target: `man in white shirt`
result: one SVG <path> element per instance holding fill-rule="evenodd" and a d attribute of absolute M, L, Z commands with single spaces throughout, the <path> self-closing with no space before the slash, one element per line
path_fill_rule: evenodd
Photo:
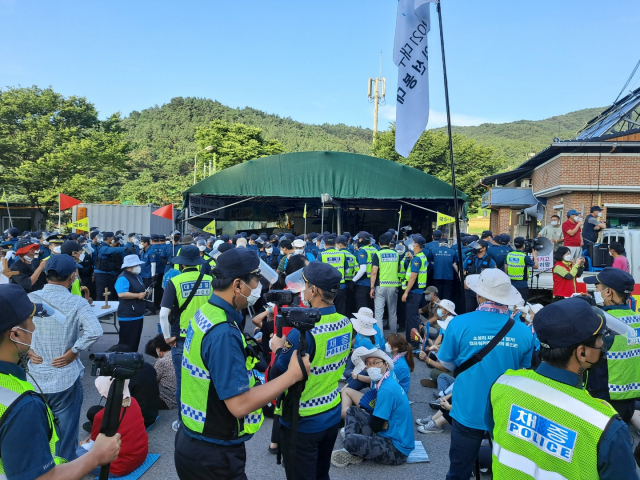
<path fill-rule="evenodd" d="M 560 245 L 562 247 L 564 239 L 559 215 L 553 215 L 551 218 L 550 224 L 546 226 L 538 233 L 538 237 L 544 237 L 549 239 L 553 243 L 554 253 Z"/>

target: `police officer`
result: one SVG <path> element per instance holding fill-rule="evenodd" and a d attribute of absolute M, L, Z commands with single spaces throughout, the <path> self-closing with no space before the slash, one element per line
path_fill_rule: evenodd
<path fill-rule="evenodd" d="M 334 304 L 337 312 L 343 315 L 347 315 L 348 311 L 346 305 L 347 295 L 345 275 L 348 268 L 348 263 L 346 254 L 336 249 L 336 237 L 329 235 L 324 238 L 326 248 L 323 252 L 319 253 L 318 260 L 319 261 L 330 265 L 339 271 L 341 275 L 340 288 L 336 294 L 334 301 Z"/>
<path fill-rule="evenodd" d="M 357 250 L 356 260 L 357 258 L 358 269 L 353 278 L 354 288 L 354 309 L 367 308 L 371 309 L 375 308 L 373 304 L 373 300 L 370 296 L 370 280 L 372 265 L 372 256 L 377 250 L 370 245 L 371 239 L 371 235 L 365 231 L 360 231 L 357 236 L 358 238 L 356 246 Z"/>
<path fill-rule="evenodd" d="M 91 248 L 85 246 L 87 241 L 86 237 L 80 235 L 77 240 L 78 244 L 83 248 L 85 254 L 81 261 L 77 261 L 82 267 L 79 272 L 81 283 L 89 289 L 89 295 L 91 298 L 95 298 L 95 284 L 92 279 L 94 266 L 93 265 L 93 256 L 88 252 L 91 252 Z"/>
<path fill-rule="evenodd" d="M 207 246 L 205 238 L 198 238 L 196 241 L 196 245 L 199 251 L 199 254 L 205 261 L 201 268 L 205 274 L 211 274 L 211 269 L 215 266 L 215 262 L 211 256 L 206 253 Z"/>
<path fill-rule="evenodd" d="M 182 423 L 176 436 L 175 447 L 175 464 L 178 475 L 181 480 L 246 479 L 245 469 L 246 455 L 244 442 L 257 432 L 263 421 L 261 408 L 303 377 L 297 356 L 293 357 L 285 374 L 263 385 L 257 386 L 252 367 L 259 361 L 248 347 L 244 336 L 237 326 L 241 320 L 239 312 L 255 302 L 254 292 L 260 288 L 259 257 L 249 249 L 232 249 L 220 255 L 214 270 L 213 293 L 208 302 L 202 305 L 190 321 L 186 336 L 181 379 L 181 410 Z M 304 356 L 304 363 L 308 371 L 309 365 L 308 356 Z"/>
<path fill-rule="evenodd" d="M 271 242 L 267 242 L 264 249 L 261 253 L 260 258 L 268 265 L 275 270 L 277 269 L 278 265 L 278 255 L 276 252 L 276 248 Z M 278 251 L 279 254 L 279 248 Z"/>
<path fill-rule="evenodd" d="M 305 247 L 305 253 L 311 253 L 316 258 L 318 258 L 319 254 L 318 249 L 315 244 L 315 240 L 318 235 L 317 233 L 312 232 L 307 235 L 307 241 Z"/>
<path fill-rule="evenodd" d="M 528 256 L 524 251 L 525 241 L 524 237 L 515 237 L 514 242 L 515 250 L 508 253 L 506 257 L 504 268 L 505 273 L 509 276 L 513 286 L 519 291 L 524 301 L 527 302 L 529 297 L 528 278 L 529 272 L 529 268 L 538 268 L 537 253 L 535 249 L 532 252 L 533 258 Z M 500 247 L 494 247 L 492 250 L 498 249 Z"/>
<path fill-rule="evenodd" d="M 81 246 L 76 242 L 72 240 L 66 240 L 61 246 L 61 254 L 71 256 L 77 264 L 81 264 L 81 259 L 85 260 L 86 255 Z M 84 297 L 83 292 L 84 290 L 88 296 L 89 293 L 88 288 L 82 285 L 79 275 L 79 268 L 76 277 L 70 288 L 71 293 L 78 296 Z"/>
<path fill-rule="evenodd" d="M 348 318 L 336 312 L 333 302 L 342 278 L 338 270 L 323 262 L 311 262 L 302 272 L 305 284 L 302 288 L 301 297 L 305 305 L 320 309 L 321 319 L 312 330 L 305 332 L 311 363 L 311 373 L 301 395 L 294 458 L 291 454 L 293 438 L 292 434 L 293 396 L 285 394 L 284 398 L 275 411 L 280 415 L 279 445 L 283 454 L 287 478 L 306 479 L 327 479 L 330 466 L 331 455 L 338 432 L 341 418 L 341 403 L 338 383 L 344 371 L 351 343 L 352 327 Z M 270 370 L 270 380 L 267 385 L 289 372 L 297 360 L 294 350 L 299 346 L 300 332 L 294 328 L 285 340 L 277 337 L 272 338 L 272 349 L 276 351 L 277 358 Z"/>
<path fill-rule="evenodd" d="M 355 270 L 357 262 L 355 255 L 349 250 L 349 239 L 344 235 L 340 235 L 336 237 L 336 248 L 345 255 L 346 262 L 345 267 L 345 276 L 344 276 L 347 295 L 346 304 L 347 313 L 353 311 L 352 305 L 353 303 L 353 293 L 354 289 L 353 284 L 353 279 L 355 274 Z"/>
<path fill-rule="evenodd" d="M 420 323 L 420 317 L 419 310 L 426 305 L 426 301 L 424 297 L 424 291 L 427 286 L 428 265 L 430 258 L 424 248 L 426 244 L 426 240 L 419 234 L 412 235 L 413 245 L 413 254 L 406 268 L 406 285 L 402 300 L 406 305 L 406 313 L 405 328 L 406 338 L 409 339 L 414 347 L 420 346 L 411 337 L 411 330 L 414 328 L 419 329 Z"/>
<path fill-rule="evenodd" d="M 493 434 L 493 478 L 525 479 L 538 478 L 576 479 L 597 478 L 603 480 L 637 480 L 636 467 L 631 449 L 631 442 L 627 426 L 608 403 L 590 396 L 584 389 L 584 372 L 594 367 L 606 353 L 602 352 L 607 325 L 605 317 L 579 298 L 562 299 L 545 307 L 534 316 L 533 325 L 540 341 L 542 362 L 537 370 L 509 370 L 496 381 L 491 390 L 490 399 L 493 422 L 487 414 L 488 427 Z"/>
<path fill-rule="evenodd" d="M 123 246 L 128 247 L 133 247 L 135 250 L 137 255 L 140 251 L 140 244 L 141 240 L 136 233 L 129 233 L 128 236 L 128 242 Z"/>
<path fill-rule="evenodd" d="M 494 259 L 490 257 L 487 253 L 489 246 L 488 242 L 484 240 L 479 240 L 471 243 L 470 246 L 473 250 L 466 258 L 463 265 L 465 270 L 465 276 L 480 274 L 485 268 L 495 268 L 496 264 Z M 469 289 L 465 282 L 465 300 L 467 313 L 477 310 L 478 304 L 475 292 Z"/>
<path fill-rule="evenodd" d="M 19 240 L 20 235 L 20 231 L 16 228 L 14 227 L 10 227 L 7 232 L 8 236 L 7 240 L 3 243 L 5 243 L 5 247 L 9 247 L 14 250 L 16 249 L 15 247 L 17 244 Z"/>
<path fill-rule="evenodd" d="M 488 251 L 488 255 L 494 259 L 496 263 L 496 268 L 504 269 L 505 261 L 509 253 L 514 250 L 510 247 L 511 237 L 507 234 L 495 235 L 494 240 L 497 245 L 490 247 Z"/>
<path fill-rule="evenodd" d="M 141 266 L 141 271 L 140 275 L 143 280 L 145 289 L 151 286 L 152 283 L 157 279 L 159 258 L 158 260 L 156 249 L 152 247 L 150 237 L 146 236 L 140 237 L 140 245 L 139 256 L 141 261 L 144 262 Z M 150 295 L 146 300 L 146 314 L 154 315 L 158 313 L 153 301 L 151 301 L 151 296 Z M 132 246 L 131 248 L 136 248 Z"/>
<path fill-rule="evenodd" d="M 441 237 L 440 243 L 437 247 L 433 247 L 430 252 L 433 265 L 433 271 L 434 285 L 438 290 L 441 299 L 451 300 L 451 295 L 454 276 L 454 272 L 458 275 L 458 265 L 457 267 L 458 256 L 457 251 L 448 247 L 447 237 Z"/>
<path fill-rule="evenodd" d="M 55 451 L 58 438 L 54 417 L 50 409 L 28 381 L 25 370 L 21 365 L 25 365 L 35 329 L 33 317 L 48 317 L 52 312 L 47 312 L 42 304 L 33 304 L 19 285 L 0 285 L 0 364 L 0 444 L 2 448 L 2 456 L 0 460 L 0 477 L 5 478 L 35 479 L 62 478 L 72 480 L 81 480 L 98 466 L 112 462 L 117 458 L 120 448 L 120 434 L 108 438 L 102 434 L 98 436 L 90 451 L 82 457 L 69 463 L 52 455 Z"/>
<path fill-rule="evenodd" d="M 111 242 L 114 238 L 113 232 L 104 232 L 97 237 L 99 243 L 95 251 L 95 263 L 94 274 L 96 286 L 96 300 L 100 301 L 104 300 L 104 293 L 106 289 L 113 294 L 115 291 L 115 283 L 117 278 L 120 274 L 123 258 L 123 254 L 128 250 L 124 247 L 112 247 Z"/>
<path fill-rule="evenodd" d="M 594 397 L 609 401 L 625 422 L 629 423 L 635 409 L 635 402 L 640 396 L 640 344 L 628 341 L 624 336 L 606 336 L 605 340 L 607 352 L 603 363 L 595 366 L 591 369 L 587 383 L 587 389 Z M 607 267 L 596 275 L 585 278 L 585 283 L 596 285 L 595 300 L 598 305 L 602 305 L 602 309 L 614 317 L 619 318 L 631 328 L 640 329 L 640 316 L 629 307 L 628 300 L 635 286 L 633 277 L 622 270 L 615 268 Z"/>
<path fill-rule="evenodd" d="M 391 249 L 389 245 L 392 240 L 392 235 L 388 232 L 379 236 L 379 241 L 381 249 L 372 256 L 372 268 L 370 280 L 370 296 L 374 299 L 375 311 L 375 316 L 378 328 L 383 332 L 383 318 L 386 303 L 389 317 L 389 329 L 391 333 L 397 333 L 397 298 L 400 281 L 398 277 L 399 261 L 399 256 L 395 249 Z"/>

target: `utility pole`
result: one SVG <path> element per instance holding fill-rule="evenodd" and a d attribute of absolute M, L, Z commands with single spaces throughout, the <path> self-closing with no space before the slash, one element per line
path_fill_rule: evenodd
<path fill-rule="evenodd" d="M 377 133 L 378 117 L 378 109 L 380 105 L 384 106 L 386 103 L 385 97 L 386 91 L 386 79 L 381 76 L 381 64 L 382 52 L 380 55 L 380 62 L 379 75 L 376 79 L 369 78 L 368 89 L 368 101 L 374 103 L 374 116 L 373 139 L 374 142 Z"/>

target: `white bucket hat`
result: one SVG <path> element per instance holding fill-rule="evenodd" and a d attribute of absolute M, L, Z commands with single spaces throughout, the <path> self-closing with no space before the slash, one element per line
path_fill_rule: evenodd
<path fill-rule="evenodd" d="M 135 266 L 144 264 L 145 262 L 141 261 L 139 257 L 135 254 L 131 254 L 124 257 L 122 265 L 122 269 L 133 267 Z"/>
<path fill-rule="evenodd" d="M 372 310 L 365 307 L 361 307 L 358 312 L 353 314 L 355 318 L 352 318 L 351 321 L 354 327 L 357 332 L 363 335 L 369 336 L 374 335 L 377 333 L 373 327 L 376 323 Z"/>
<path fill-rule="evenodd" d="M 522 304 L 523 300 L 521 295 L 516 288 L 512 286 L 510 278 L 502 271 L 496 268 L 489 268 L 484 270 L 478 275 L 470 275 L 466 277 L 466 282 L 468 287 L 477 294 L 489 300 L 502 305 L 515 305 Z"/>
<path fill-rule="evenodd" d="M 444 299 L 446 300 L 441 300 L 435 304 L 440 306 L 449 312 L 453 316 L 457 315 L 455 311 L 455 305 L 452 301 Z M 447 317 L 441 320 L 437 320 L 437 324 L 444 330 L 446 330 L 449 324 L 452 320 L 451 316 L 447 316 Z"/>
<path fill-rule="evenodd" d="M 295 248 L 304 248 L 306 244 L 307 243 L 303 240 L 301 239 L 297 239 L 292 242 L 292 246 Z"/>
<path fill-rule="evenodd" d="M 394 367 L 394 363 L 392 359 L 383 351 L 376 348 L 370 349 L 365 348 L 367 347 L 359 347 L 353 351 L 351 359 L 354 365 L 353 373 L 358 374 L 366 369 L 365 363 L 365 359 L 371 357 L 375 357 L 380 358 L 386 362 L 388 366 L 388 370 L 392 371 Z"/>

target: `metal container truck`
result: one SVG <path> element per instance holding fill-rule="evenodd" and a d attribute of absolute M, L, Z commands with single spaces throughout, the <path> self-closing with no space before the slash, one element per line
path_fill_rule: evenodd
<path fill-rule="evenodd" d="M 133 232 L 148 235 L 154 233 L 167 235 L 175 229 L 171 221 L 151 213 L 161 208 L 151 204 L 143 205 L 103 204 L 93 204 L 83 203 L 73 207 L 72 213 L 74 222 L 83 218 L 88 218 L 90 227 L 96 226 L 103 231 L 112 231 L 123 230 L 126 235 Z M 174 209 L 174 219 L 178 218 L 178 211 Z"/>

